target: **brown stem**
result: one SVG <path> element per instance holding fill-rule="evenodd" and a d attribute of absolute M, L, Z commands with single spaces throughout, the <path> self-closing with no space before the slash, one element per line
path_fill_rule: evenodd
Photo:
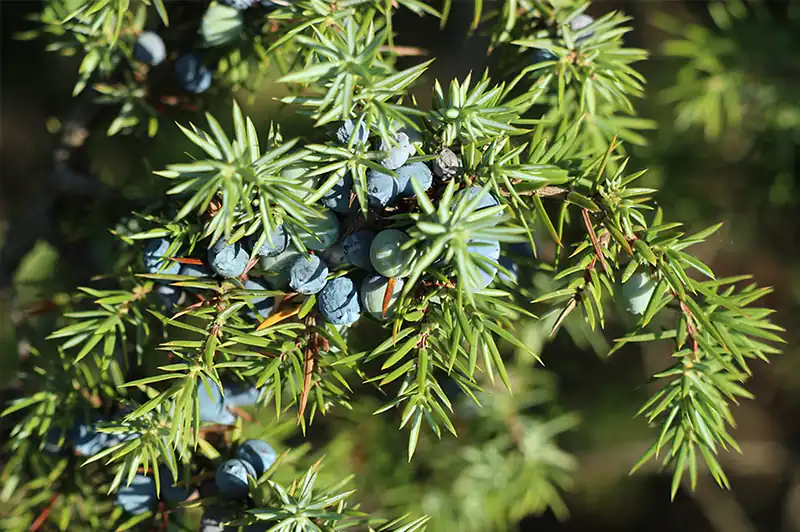
<path fill-rule="evenodd" d="M 387 310 L 390 304 L 396 282 L 396 277 L 390 277 L 387 282 L 382 304 L 382 317 L 386 317 Z"/>
<path fill-rule="evenodd" d="M 248 413 L 248 412 L 241 408 L 237 407 L 227 407 L 229 411 L 238 417 L 242 418 L 246 421 L 251 423 L 255 422 L 255 418 Z"/>
<path fill-rule="evenodd" d="M 430 55 L 430 51 L 419 47 L 411 46 L 391 46 L 385 45 L 380 47 L 381 52 L 387 52 L 392 53 L 398 56 L 421 56 Z"/>
<path fill-rule="evenodd" d="M 53 494 L 50 499 L 47 506 L 45 508 L 31 525 L 28 532 L 36 532 L 46 520 L 60 494 Z"/>
<path fill-rule="evenodd" d="M 519 196 L 527 196 L 552 197 L 562 196 L 566 197 L 568 190 L 562 187 L 550 186 L 544 186 L 544 187 L 534 190 L 515 192 Z M 510 192 L 505 190 L 501 190 L 501 195 L 506 196 L 511 196 Z M 514 184 L 522 182 L 518 180 Z"/>
<path fill-rule="evenodd" d="M 159 532 L 165 532 L 167 529 L 168 521 L 169 517 L 169 513 L 166 509 L 164 502 L 159 502 L 159 509 L 162 515 L 159 530 Z"/>
<path fill-rule="evenodd" d="M 307 404 L 308 398 L 312 384 L 311 379 L 314 368 L 314 358 L 319 349 L 318 334 L 313 332 L 305 349 L 303 388 L 300 397 L 298 413 L 298 424 L 302 421 Z M 314 318 L 310 317 L 306 325 L 314 327 Z"/>
<path fill-rule="evenodd" d="M 595 232 L 590 218 L 588 209 L 583 209 L 582 213 L 584 224 L 588 233 L 597 258 L 599 259 L 604 270 L 607 274 L 611 273 L 604 256 L 599 242 Z"/>

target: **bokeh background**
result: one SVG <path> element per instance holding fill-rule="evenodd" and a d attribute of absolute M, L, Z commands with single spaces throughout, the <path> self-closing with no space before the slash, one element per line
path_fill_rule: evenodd
<path fill-rule="evenodd" d="M 671 220 L 681 220 L 692 230 L 723 220 L 724 228 L 695 252 L 721 275 L 752 273 L 759 284 L 776 288 L 765 303 L 778 310 L 775 321 L 787 329 L 785 353 L 768 364 L 758 364 L 748 387 L 757 397 L 733 408 L 738 425 L 732 432 L 744 451 L 721 457 L 733 485 L 730 492 L 721 491 L 704 475 L 695 493 L 682 489 L 673 503 L 669 501 L 670 475 L 649 466 L 631 477 L 627 473 L 655 435 L 634 414 L 652 390 L 641 383 L 669 363 L 670 346 L 654 344 L 621 351 L 607 359 L 608 343 L 625 323 L 616 323 L 604 336 L 572 337 L 564 334 L 542 348 L 549 382 L 556 391 L 559 412 L 575 412 L 583 422 L 563 437 L 560 444 L 578 460 L 572 487 L 565 498 L 570 514 L 562 523 L 550 512 L 522 520 L 520 530 L 603 531 L 607 530 L 752 532 L 800 530 L 800 360 L 797 356 L 800 289 L 798 182 L 800 175 L 800 22 L 795 1 L 761 2 L 757 10 L 723 29 L 705 1 L 632 1 L 595 1 L 588 12 L 595 15 L 619 8 L 633 17 L 629 45 L 649 49 L 652 58 L 638 67 L 648 79 L 647 97 L 636 104 L 641 116 L 656 120 L 657 129 L 644 133 L 649 145 L 629 147 L 633 168 L 650 168 L 643 185 L 661 188 L 658 200 Z M 2 303 L 0 314 L 0 380 L 4 386 L 12 382 L 28 337 L 27 316 L 32 313 L 47 326 L 47 303 L 113 265 L 118 244 L 106 229 L 162 186 L 150 173 L 183 152 L 184 143 L 168 122 L 156 142 L 142 138 L 91 136 L 82 159 L 76 162 L 102 181 L 105 191 L 55 187 L 51 178 L 59 129 L 76 105 L 71 93 L 79 60 L 46 52 L 41 41 L 15 41 L 14 33 L 31 28 L 24 16 L 39 9 L 39 1 L 1 1 L 2 100 L 0 110 L 0 224 Z M 455 2 L 451 21 L 442 33 L 434 20 L 401 14 L 396 20 L 400 44 L 418 47 L 438 58 L 418 92 L 423 106 L 433 74 L 443 81 L 487 66 L 484 37 L 467 34 L 472 2 Z M 714 78 L 675 103 L 669 100 L 670 88 L 687 82 L 686 60 L 668 56 L 670 35 L 660 21 L 663 13 L 675 17 L 681 30 L 697 24 L 694 38 L 705 47 Z M 302 134 L 307 124 L 271 101 L 280 89 L 267 83 L 247 110 L 255 120 L 279 120 L 287 136 Z M 371 462 L 368 454 L 359 473 L 362 486 L 380 488 L 368 470 L 394 467 L 391 461 Z M 208 106 L 227 116 L 229 99 L 222 97 Z M 723 104 L 716 108 L 707 96 L 716 90 Z M 714 53 L 723 41 L 724 60 L 717 64 Z M 398 449 L 403 449 L 405 436 L 397 433 Z M 696 107 L 685 105 L 695 97 Z"/>

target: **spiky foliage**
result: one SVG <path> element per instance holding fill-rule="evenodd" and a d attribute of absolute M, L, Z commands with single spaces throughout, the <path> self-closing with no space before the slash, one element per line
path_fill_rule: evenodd
<path fill-rule="evenodd" d="M 739 285 L 745 278 L 721 279 L 685 249 L 709 237 L 715 228 L 688 236 L 653 204 L 654 189 L 635 186 L 643 171 L 632 171 L 618 139 L 641 142 L 636 130 L 650 125 L 633 117 L 631 98 L 641 96 L 644 81 L 631 65 L 645 54 L 622 46 L 625 18 L 613 12 L 574 32 L 568 24 L 586 8 L 529 2 L 524 17 L 515 17 L 519 2 L 508 2 L 502 24 L 493 27 L 496 46 L 548 50 L 555 58 L 510 73 L 508 82 L 495 82 L 487 71 L 477 80 L 433 81 L 432 108 L 421 108 L 408 91 L 426 73 L 427 62 L 397 72 L 392 63 L 390 3 L 350 2 L 333 11 L 326 1 L 290 2 L 267 15 L 277 28 L 270 49 L 287 67 L 278 82 L 303 92 L 282 99 L 315 122 L 308 139 L 284 139 L 275 123 L 264 137 L 236 103 L 230 128 L 206 112 L 207 129 L 178 125 L 194 149 L 155 173 L 173 183 L 166 200 L 140 218 L 144 227 L 119 235 L 135 250 L 114 274 L 115 289 L 85 288 L 70 301 L 24 382 L 26 393 L 4 411 L 15 419 L 3 498 L 15 506 L 6 523 L 12 530 L 71 513 L 72 501 L 101 499 L 143 470 L 160 477 L 158 463 L 189 484 L 206 479 L 247 430 L 288 440 L 295 420 L 304 433 L 327 418 L 367 406 L 408 433 L 407 461 L 434 436 L 459 433 L 458 420 L 469 408 L 454 393 L 486 407 L 473 415 L 483 419 L 462 452 L 431 468 L 460 467 L 463 472 L 451 494 L 439 485 L 430 491 L 439 522 L 479 530 L 502 527 L 548 507 L 565 514 L 560 492 L 569 485 L 573 461 L 557 444 L 557 436 L 575 424 L 574 416 L 533 412 L 552 392 L 508 400 L 504 388 L 526 387 L 507 367 L 531 369 L 541 362 L 538 349 L 520 338 L 518 324 L 532 321 L 552 335 L 571 320 L 602 330 L 623 284 L 635 273 L 646 273 L 657 285 L 634 329 L 615 345 L 661 340 L 675 343 L 676 366 L 655 376 L 666 383 L 641 410 L 660 430 L 644 459 L 659 456 L 674 470 L 673 496 L 684 473 L 695 480 L 700 456 L 720 484 L 728 484 L 715 455 L 736 445 L 727 428 L 732 422 L 728 404 L 743 396 L 752 360 L 776 353 L 780 329 L 769 322 L 770 311 L 751 305 L 769 290 Z M 342 234 L 366 224 L 405 231 L 408 275 L 392 316 L 385 323 L 364 319 L 346 331 L 322 320 L 315 295 L 304 297 L 284 287 L 261 291 L 244 286 L 249 279 L 274 273 L 257 261 L 257 248 L 283 223 L 298 254 L 305 253 L 321 198 L 348 172 L 354 181 L 352 198 L 362 209 L 342 219 Z M 275 530 L 339 530 L 365 522 L 360 514 L 347 509 L 342 485 L 316 492 L 316 467 L 295 483 L 281 483 L 272 476 L 288 474 L 280 462 L 249 486 L 251 503 L 233 507 L 236 525 L 264 521 Z M 463 162 L 457 176 L 438 181 L 427 191 L 411 179 L 414 196 L 382 212 L 369 212 L 366 196 L 367 169 L 397 173 L 379 166 L 384 152 L 354 134 L 345 142 L 333 140 L 333 127 L 345 121 L 390 144 L 401 127 L 417 139 L 411 162 L 428 162 L 449 147 Z M 256 240 L 243 273 L 235 278 L 144 272 L 136 255 L 142 242 L 166 237 L 163 263 L 202 266 L 212 245 Z M 260 389 L 257 411 L 273 405 L 272 433 L 256 428 L 249 412 L 234 409 L 235 425 L 219 426 L 202 422 L 200 395 L 232 383 Z M 79 415 L 88 421 L 101 412 L 114 420 L 97 424 L 97 431 L 115 436 L 114 443 L 78 464 L 72 457 L 54 456 L 46 469 L 36 461 L 55 427 L 61 436 Z M 527 274 L 514 281 L 508 268 L 469 248 L 474 239 L 510 244 L 530 244 L 535 256 L 545 244 L 553 252 L 520 260 Z M 487 470 L 508 481 L 505 494 L 477 519 L 472 512 L 495 496 L 477 486 Z M 91 528 L 102 519 L 120 522 L 120 511 L 104 503 L 74 518 L 75 529 Z M 427 521 L 425 517 L 391 522 L 378 530 L 417 530 Z M 254 315 L 256 298 L 276 298 L 268 315 Z M 480 278 L 496 269 L 506 276 L 478 290 Z M 410 501 L 378 497 L 384 507 L 407 507 Z M 458 201 L 455 194 L 472 186 L 480 191 L 470 199 Z M 205 495 L 200 502 L 181 504 L 183 510 L 219 502 Z M 183 299 L 163 301 L 164 287 L 181 292 Z M 397 2 L 419 12 L 430 12 L 421 1 Z M 107 2 L 98 2 L 79 16 L 94 17 Z M 287 462 L 303 462 L 303 448 L 289 452 Z M 153 517 L 149 512 L 124 522 L 123 528 Z M 549 283 L 530 282 L 534 273 L 547 276 Z M 498 204 L 487 208 L 480 203 L 491 194 Z M 117 44 L 129 28 L 123 16 Z M 475 498 L 456 502 L 452 498 L 463 492 Z M 523 470 L 525 484 L 513 480 Z"/>

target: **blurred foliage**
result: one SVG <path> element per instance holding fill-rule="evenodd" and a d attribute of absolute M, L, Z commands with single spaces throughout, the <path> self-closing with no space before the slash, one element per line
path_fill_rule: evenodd
<path fill-rule="evenodd" d="M 774 353 L 770 310 L 746 306 L 768 291 L 745 284 L 736 293 L 725 288 L 733 279 L 714 279 L 709 264 L 682 251 L 712 234 L 689 237 L 672 220 L 683 217 L 689 227 L 721 218 L 731 221 L 726 235 L 736 235 L 735 248 L 775 249 L 791 259 L 798 128 L 796 58 L 798 15 L 793 3 L 779 16 L 764 2 L 710 2 L 708 15 L 689 24 L 658 14 L 654 26 L 672 34 L 659 50 L 670 60 L 655 78 L 664 85 L 643 89 L 643 78 L 629 64 L 645 59 L 644 51 L 629 47 L 628 19 L 617 12 L 599 13 L 590 26 L 573 33 L 568 22 L 583 9 L 519 0 L 493 12 L 489 3 L 469 15 L 478 33 L 489 33 L 505 86 L 474 76 L 455 81 L 449 91 L 436 84 L 429 122 L 446 145 L 458 140 L 470 169 L 492 188 L 522 172 L 556 187 L 571 177 L 559 211 L 546 201 L 513 205 L 528 222 L 538 258 L 518 257 L 522 289 L 512 297 L 520 305 L 537 297 L 548 304 L 541 320 L 514 315 L 515 336 L 497 341 L 512 395 L 484 376 L 436 375 L 457 438 L 418 432 L 413 461 L 406 463 L 408 443 L 397 433 L 401 413 L 373 416 L 399 390 L 382 391 L 351 377 L 354 397 L 303 429 L 308 444 L 302 445 L 291 413 L 278 424 L 271 408 L 254 412 L 260 423 L 239 423 L 220 448 L 247 437 L 263 437 L 291 453 L 275 474 L 287 488 L 323 453 L 322 483 L 329 486 L 354 473 L 359 499 L 367 511 L 431 516 L 432 530 L 504 530 L 548 509 L 562 520 L 574 506 L 565 490 L 585 488 L 574 454 L 634 437 L 654 438 L 625 422 L 647 396 L 614 390 L 640 385 L 641 372 L 625 375 L 633 363 L 609 361 L 609 374 L 597 377 L 568 358 L 586 359 L 582 351 L 633 356 L 632 344 L 661 340 L 675 345 L 670 369 L 649 371 L 669 385 L 648 390 L 647 421 L 658 421 L 660 436 L 645 458 L 657 454 L 694 482 L 708 464 L 718 483 L 729 484 L 716 459 L 717 448 L 737 447 L 728 430 L 736 397 L 752 397 L 738 383 L 749 379 L 749 357 Z M 354 102 L 367 101 L 365 118 L 385 138 L 394 118 L 416 124 L 414 96 L 391 100 L 412 83 L 428 82 L 424 62 L 395 74 L 395 59 L 383 49 L 404 33 L 376 1 L 373 24 L 322 51 L 309 31 L 302 41 L 286 26 L 262 40 L 245 38 L 217 49 L 215 93 L 211 98 L 168 100 L 165 108 L 149 105 L 134 73 L 96 88 L 121 114 L 105 118 L 101 131 L 157 135 L 151 142 L 90 138 L 92 173 L 105 177 L 124 198 L 121 210 L 97 210 L 102 221 L 81 227 L 98 258 L 88 275 L 108 274 L 135 261 L 137 251 L 113 238 L 94 238 L 108 226 L 127 236 L 171 222 L 164 181 L 149 174 L 179 161 L 187 175 L 196 171 L 181 153 L 198 151 L 171 122 L 197 120 L 199 108 L 218 118 L 220 130 L 262 138 L 270 148 L 301 134 L 323 145 L 309 118 L 276 106 L 258 107 L 264 94 L 309 107 L 317 125 L 348 117 Z M 42 454 L 30 445 L 7 461 L 2 495 L 5 526 L 24 529 L 47 506 L 53 523 L 82 523 L 82 529 L 104 529 L 96 515 L 113 515 L 104 490 L 140 465 L 131 453 L 125 468 L 82 466 L 72 457 L 35 462 Z M 48 386 L 67 385 L 66 394 L 50 397 L 46 411 L 84 411 L 88 406 L 78 389 L 95 388 L 102 397 L 122 396 L 134 406 L 157 405 L 158 391 L 143 380 L 167 362 L 155 349 L 160 333 L 135 351 L 138 385 L 119 387 L 126 380 L 113 357 L 115 343 L 96 336 L 101 351 L 76 343 L 70 352 L 35 341 L 32 366 L 46 369 Z M 15 303 L 29 313 L 24 325 L 39 339 L 63 324 L 51 310 L 85 309 L 86 295 L 66 295 L 72 286 L 58 286 L 61 251 L 43 242 L 30 252 L 17 273 Z M 101 8 L 74 14 L 71 24 L 103 20 L 86 38 L 53 47 L 83 54 L 76 93 L 96 71 L 108 73 L 130 59 L 131 37 L 110 21 L 122 2 L 99 2 Z M 641 320 L 632 320 L 609 299 L 636 269 L 653 272 L 660 283 Z M 91 294 L 110 317 L 153 283 L 139 278 L 125 290 L 106 285 Z M 327 2 L 305 2 L 308 20 L 321 26 L 346 18 L 368 1 L 330 15 Z M 375 74 L 345 64 L 337 73 L 324 60 L 347 51 L 367 51 Z M 317 164 L 365 168 L 373 157 L 318 150 Z M 191 415 L 165 432 L 179 457 L 189 450 L 190 439 L 175 437 L 192 424 Z M 270 19 L 249 21 L 254 35 L 297 20 L 279 12 Z M 252 218 L 202 229 L 214 239 L 244 226 L 253 234 Z M 350 353 L 369 359 L 388 356 L 364 340 L 353 340 Z M 180 34 L 181 15 L 191 18 L 192 8 L 167 4 L 170 27 Z M 4 379 L 18 348 L 2 329 Z M 230 89 L 241 90 L 244 115 L 229 121 Z M 534 129 L 518 153 L 496 140 Z M 537 49 L 551 51 L 553 59 L 525 64 L 519 54 Z M 186 249 L 193 250 L 199 230 L 176 223 L 168 228 L 189 237 Z M 173 451 L 156 434 L 147 450 L 154 458 Z M 336 100 L 295 92 L 294 84 L 310 83 Z M 154 426 L 171 418 L 165 404 L 146 417 Z M 471 98 L 488 107 L 449 118 Z M 135 313 L 124 317 L 148 338 L 147 321 Z M 275 176 L 293 160 L 281 158 L 262 173 Z M 212 445 L 201 443 L 206 466 L 219 455 Z M 660 188 L 659 204 L 670 216 L 652 208 L 650 187 Z M 113 55 L 102 55 L 92 36 L 102 34 Z M 229 287 L 232 302 L 245 304 L 248 294 Z M 196 526 L 199 513 L 186 505 L 187 526 Z M 614 252 L 596 254 L 596 241 L 610 242 Z M 540 354 L 550 371 L 537 367 L 527 351 Z M 30 484 L 8 474 L 23 465 Z M 141 3 L 154 25 L 161 11 Z M 62 19 L 51 14 L 40 20 L 54 29 Z M 778 301 L 796 307 L 797 297 L 780 293 Z M 263 228 L 275 223 L 269 211 L 260 211 Z M 273 329 L 290 338 L 296 322 Z M 432 12 L 421 2 L 399 2 L 405 7 Z M 446 2 L 442 11 L 453 25 L 454 7 Z M 363 338 L 386 332 L 365 325 Z M 616 264 L 629 246 L 635 259 Z M 229 145 L 243 149 L 243 139 L 232 134 Z M 259 482 L 264 495 L 282 491 Z M 549 333 L 562 326 L 566 334 L 552 340 Z M 322 412 L 330 402 L 321 396 L 315 404 Z M 143 17 L 125 23 L 141 30 Z M 627 427 L 614 440 L 615 422 Z M 265 116 L 285 126 L 279 134 Z M 625 169 L 653 167 L 647 175 Z M 146 217 L 126 217 L 129 210 L 144 212 Z M 27 427 L 43 435 L 48 425 Z M 70 366 L 83 356 L 80 373 Z M 673 496 L 682 478 L 674 475 Z M 575 409 L 584 411 L 581 427 Z M 636 177 L 644 184 L 627 187 Z"/>

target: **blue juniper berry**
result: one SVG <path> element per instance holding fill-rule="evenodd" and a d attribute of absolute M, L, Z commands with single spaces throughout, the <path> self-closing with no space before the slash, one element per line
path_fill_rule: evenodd
<path fill-rule="evenodd" d="M 181 265 L 174 261 L 168 260 L 167 253 L 170 243 L 166 238 L 158 238 L 156 239 L 151 239 L 144 248 L 143 259 L 146 272 L 152 274 L 164 274 L 173 275 L 178 274 Z"/>
<path fill-rule="evenodd" d="M 415 151 L 413 146 L 410 142 L 408 135 L 404 132 L 400 132 L 395 135 L 396 146 L 389 144 L 382 140 L 380 146 L 380 150 L 386 152 L 386 156 L 378 161 L 380 165 L 390 170 L 395 170 L 405 164 L 408 159 Z"/>
<path fill-rule="evenodd" d="M 426 164 L 419 162 L 414 162 L 405 165 L 396 170 L 399 193 L 400 197 L 413 197 L 415 193 L 410 180 L 415 180 L 423 191 L 427 191 L 432 184 L 432 173 Z"/>
<path fill-rule="evenodd" d="M 470 277 L 467 281 L 467 289 L 471 291 L 478 291 L 487 287 L 494 278 L 497 271 L 497 266 L 491 263 L 496 263 L 499 259 L 500 251 L 500 246 L 498 241 L 491 241 L 476 239 L 469 242 L 467 249 L 469 253 L 488 259 L 490 263 L 482 260 L 474 260 L 478 271 L 477 278 Z"/>
<path fill-rule="evenodd" d="M 657 282 L 644 273 L 637 272 L 628 279 L 622 286 L 622 295 L 626 303 L 626 310 L 632 314 L 637 315 L 643 315 L 655 291 Z"/>
<path fill-rule="evenodd" d="M 248 308 L 247 315 L 252 319 L 264 319 L 270 314 L 274 305 L 274 298 L 270 296 L 265 295 L 263 296 L 251 296 L 249 299 L 255 308 L 255 312 L 254 312 Z M 251 278 L 243 283 L 244 290 L 269 290 L 269 288 L 263 280 Z"/>
<path fill-rule="evenodd" d="M 398 194 L 398 181 L 389 174 L 372 169 L 367 172 L 367 195 L 369 206 L 373 209 L 379 210 L 388 206 L 394 201 Z"/>
<path fill-rule="evenodd" d="M 284 226 L 281 224 L 266 231 L 266 235 L 262 245 L 254 252 L 258 255 L 264 257 L 273 257 L 278 255 L 284 251 L 287 247 L 289 242 L 289 238 Z M 260 237 L 260 233 L 256 233 L 249 238 L 250 248 L 255 248 Z"/>
<path fill-rule="evenodd" d="M 289 271 L 289 286 L 295 291 L 301 294 L 308 295 L 315 294 L 321 291 L 327 282 L 328 270 L 327 265 L 316 255 L 311 255 L 307 256 L 300 256 L 291 267 Z"/>
<path fill-rule="evenodd" d="M 354 323 L 359 319 L 361 310 L 358 294 L 353 281 L 347 277 L 338 277 L 328 282 L 319 294 L 318 303 L 318 308 L 323 317 L 326 321 L 335 325 L 348 325 Z"/>
<path fill-rule="evenodd" d="M 347 172 L 335 183 L 333 187 L 326 192 L 320 199 L 320 203 L 326 207 L 337 213 L 346 214 L 355 211 L 358 204 L 355 200 L 351 202 L 353 186 L 353 181 L 351 173 Z"/>
<path fill-rule="evenodd" d="M 238 458 L 234 458 L 225 461 L 218 467 L 215 478 L 215 482 L 221 496 L 231 499 L 238 499 L 247 497 L 249 490 L 247 477 L 257 478 L 257 474 L 253 466 L 248 462 Z"/>
<path fill-rule="evenodd" d="M 356 120 L 348 119 L 339 127 L 336 133 L 336 137 L 339 142 L 347 146 L 355 133 L 355 138 L 353 142 L 355 145 L 362 144 L 366 144 L 369 136 L 369 131 L 366 125 L 366 122 L 362 120 L 356 130 Z"/>
<path fill-rule="evenodd" d="M 353 265 L 366 270 L 372 270 L 372 265 L 370 259 L 370 248 L 376 234 L 373 230 L 365 229 L 354 232 L 342 239 L 342 247 L 344 251 L 347 262 Z"/>
<path fill-rule="evenodd" d="M 212 72 L 203 64 L 202 59 L 198 53 L 189 53 L 180 57 L 177 61 L 175 67 L 175 73 L 178 80 L 182 87 L 189 92 L 197 94 L 202 93 L 210 88 L 212 81 Z"/>
<path fill-rule="evenodd" d="M 208 261 L 213 271 L 219 275 L 226 278 L 235 278 L 240 276 L 246 269 L 249 259 L 249 255 L 239 242 L 228 244 L 224 238 L 220 238 L 208 251 Z"/>
<path fill-rule="evenodd" d="M 164 42 L 160 36 L 154 32 L 146 31 L 140 34 L 134 46 L 134 57 L 138 60 L 146 64 L 153 66 L 160 64 L 166 57 L 166 48 Z"/>
<path fill-rule="evenodd" d="M 116 504 L 122 508 L 127 512 L 135 515 L 143 513 L 151 509 L 156 501 L 156 488 L 154 478 L 139 474 L 135 474 L 130 485 L 122 485 L 119 489 L 116 496 Z"/>
<path fill-rule="evenodd" d="M 273 465 L 277 458 L 277 453 L 267 442 L 257 439 L 251 439 L 244 442 L 237 450 L 236 457 L 249 463 L 253 468 L 257 476 L 261 476 L 265 472 Z"/>

